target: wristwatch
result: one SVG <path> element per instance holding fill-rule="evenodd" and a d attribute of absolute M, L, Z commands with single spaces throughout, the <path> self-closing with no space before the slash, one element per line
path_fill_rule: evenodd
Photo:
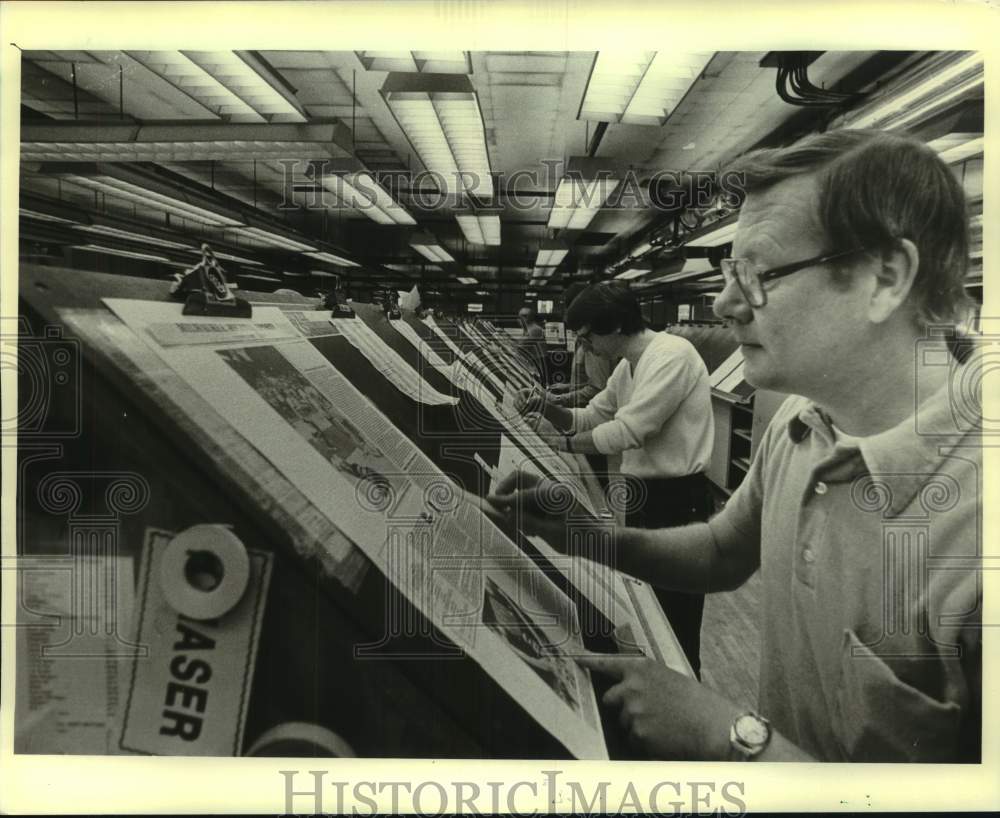
<path fill-rule="evenodd" d="M 569 434 L 564 435 L 566 449 L 564 450 L 568 453 L 574 453 L 574 451 L 572 443 L 573 435 Z"/>
<path fill-rule="evenodd" d="M 749 761 L 761 753 L 767 746 L 771 737 L 771 729 L 769 721 L 753 711 L 749 711 L 736 717 L 731 726 L 730 732 L 731 760 Z"/>

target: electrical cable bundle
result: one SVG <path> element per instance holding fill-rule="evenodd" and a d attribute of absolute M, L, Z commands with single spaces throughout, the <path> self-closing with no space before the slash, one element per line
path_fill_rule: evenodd
<path fill-rule="evenodd" d="M 807 52 L 789 52 L 779 55 L 776 82 L 776 90 L 781 99 L 789 104 L 801 107 L 827 107 L 839 105 L 850 101 L 857 97 L 857 94 L 835 92 L 817 87 L 808 79 L 807 66 L 812 60 Z"/>

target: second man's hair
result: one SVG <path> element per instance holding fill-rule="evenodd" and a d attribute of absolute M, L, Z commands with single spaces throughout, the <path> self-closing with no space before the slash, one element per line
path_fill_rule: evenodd
<path fill-rule="evenodd" d="M 565 321 L 567 328 L 575 332 L 587 325 L 592 333 L 600 335 L 610 334 L 618 330 L 627 335 L 634 335 L 643 329 L 644 324 L 639 303 L 635 295 L 624 282 L 600 282 L 589 286 L 573 299 L 567 310 Z"/>

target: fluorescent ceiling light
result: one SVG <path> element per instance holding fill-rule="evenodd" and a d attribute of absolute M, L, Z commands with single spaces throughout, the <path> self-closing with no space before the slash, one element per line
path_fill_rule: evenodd
<path fill-rule="evenodd" d="M 358 263 L 335 254 L 324 251 L 308 252 L 304 253 L 304 256 L 317 260 L 348 267 L 358 267 L 362 266 Z"/>
<path fill-rule="evenodd" d="M 19 215 L 38 220 L 55 223 L 76 225 L 79 223 L 72 220 L 45 213 L 32 210 L 23 207 L 19 209 Z"/>
<path fill-rule="evenodd" d="M 715 52 L 684 52 L 667 50 L 630 52 L 600 51 L 596 58 L 579 114 L 580 119 L 618 123 L 649 125 L 662 125 L 712 58 Z"/>
<path fill-rule="evenodd" d="M 379 224 L 415 225 L 415 220 L 403 207 L 399 205 L 385 189 L 381 187 L 372 175 L 365 170 L 341 175 L 323 176 L 321 183 L 326 189 L 336 194 L 340 202 L 362 213 Z"/>
<path fill-rule="evenodd" d="M 118 249 L 100 245 L 87 244 L 85 245 L 73 245 L 71 249 L 81 250 L 89 252 L 106 254 L 147 261 L 153 261 L 166 264 L 173 266 L 186 267 L 190 265 L 180 262 L 176 262 L 162 256 Z"/>
<path fill-rule="evenodd" d="M 526 297 L 534 297 L 538 295 L 537 291 L 526 291 L 525 294 Z"/>
<path fill-rule="evenodd" d="M 738 225 L 736 220 L 710 231 L 702 235 L 696 236 L 687 241 L 686 244 L 693 246 L 704 247 L 716 247 L 731 242 L 734 238 L 736 234 Z"/>
<path fill-rule="evenodd" d="M 478 278 L 461 276 L 457 278 L 458 282 L 464 285 L 469 285 L 478 284 Z"/>
<path fill-rule="evenodd" d="M 652 265 L 649 263 L 637 262 L 633 262 L 615 276 L 615 280 L 631 280 L 639 278 L 652 272 Z"/>
<path fill-rule="evenodd" d="M 477 289 L 476 294 L 482 296 L 488 296 L 490 293 L 487 291 L 482 290 L 478 290 Z"/>
<path fill-rule="evenodd" d="M 75 225 L 75 229 L 143 243 L 162 247 L 193 251 L 198 251 L 198 248 L 191 245 L 159 238 L 103 225 Z"/>
<path fill-rule="evenodd" d="M 299 252 L 316 251 L 316 247 L 290 238 L 280 234 L 254 227 L 241 227 L 234 230 L 237 234 L 261 243 L 282 249 Z"/>
<path fill-rule="evenodd" d="M 217 251 L 213 251 L 216 258 L 234 262 L 245 265 L 262 267 L 266 265 L 261 262 L 236 255 Z"/>
<path fill-rule="evenodd" d="M 259 280 L 271 283 L 281 283 L 281 279 L 273 277 L 248 273 L 242 273 L 238 274 L 241 279 Z"/>
<path fill-rule="evenodd" d="M 147 208 L 151 207 L 191 220 L 214 226 L 240 226 L 242 222 L 181 200 L 108 175 L 86 176 L 68 174 L 62 177 L 67 181 L 103 193 L 108 196 L 119 198 Z"/>
<path fill-rule="evenodd" d="M 707 258 L 686 259 L 683 268 L 679 271 L 652 279 L 648 279 L 645 284 L 659 284 L 702 278 L 707 273 L 713 272 L 716 268 L 712 264 Z"/>
<path fill-rule="evenodd" d="M 430 261 L 441 263 L 445 263 L 454 262 L 455 260 L 439 243 L 434 237 L 427 234 L 417 234 L 411 238 L 410 243 L 411 247 Z"/>
<path fill-rule="evenodd" d="M 466 192 L 485 197 L 493 197 L 493 186 L 482 115 L 478 98 L 467 76 L 440 74 L 410 74 L 390 73 L 380 90 L 406 137 L 410 141 L 426 168 L 442 176 L 446 191 L 453 193 Z"/>
<path fill-rule="evenodd" d="M 293 101 L 294 97 L 282 95 L 277 86 L 270 83 L 259 73 L 250 56 L 231 51 L 131 51 L 127 54 L 222 118 L 238 117 L 243 120 L 271 121 L 277 118 L 286 122 L 307 122 L 307 117 Z"/>
<path fill-rule="evenodd" d="M 499 215 L 494 214 L 456 213 L 456 219 L 466 238 L 469 243 L 493 246 L 500 246 L 500 240 L 501 224 Z"/>
<path fill-rule="evenodd" d="M 889 130 L 897 128 L 943 107 L 953 100 L 983 84 L 983 55 L 976 52 L 955 60 L 952 64 L 896 95 L 881 97 L 876 103 L 860 112 L 858 116 L 843 126 L 852 129 L 878 127 Z"/>
<path fill-rule="evenodd" d="M 433 73 L 457 73 L 466 74 L 472 72 L 466 51 L 404 51 L 369 50 L 356 53 L 367 71 L 399 71 Z"/>
<path fill-rule="evenodd" d="M 277 161 L 291 157 L 302 159 L 325 160 L 342 155 L 351 145 L 350 130 L 343 122 L 303 123 L 247 122 L 130 124 L 103 122 L 95 129 L 94 125 L 73 120 L 51 120 L 23 126 L 21 130 L 21 161 L 86 162 L 126 162 L 261 161 Z"/>
<path fill-rule="evenodd" d="M 934 148 L 938 151 L 939 157 L 949 165 L 958 163 L 975 156 L 981 156 L 984 152 L 984 136 L 965 140 L 939 149 L 935 147 L 934 142 L 928 143 L 930 147 Z"/>
<path fill-rule="evenodd" d="M 574 158 L 569 161 L 566 174 L 560 181 L 556 189 L 554 200 L 547 223 L 549 228 L 582 230 L 586 228 L 611 194 L 617 187 L 620 180 L 606 170 L 601 170 L 588 158 Z"/>
<path fill-rule="evenodd" d="M 535 263 L 535 268 L 557 268 L 569 251 L 568 247 L 562 242 L 557 242 L 543 241 L 540 246 Z"/>

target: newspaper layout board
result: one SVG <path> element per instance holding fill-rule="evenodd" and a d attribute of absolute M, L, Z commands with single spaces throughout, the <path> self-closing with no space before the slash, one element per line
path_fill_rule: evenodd
<path fill-rule="evenodd" d="M 529 541 L 548 562 L 567 578 L 573 587 L 614 626 L 617 644 L 622 652 L 639 650 L 681 672 L 691 672 L 676 640 L 665 621 L 651 590 L 637 581 L 620 574 L 603 564 L 558 553 L 541 538 L 529 537 Z M 481 468 L 492 475 L 493 484 L 515 469 L 556 478 L 572 486 L 578 500 L 590 513 L 595 513 L 588 493 L 576 471 L 551 449 L 532 427 L 513 409 L 511 389 L 504 386 L 499 376 L 482 366 L 468 353 L 462 353 L 453 363 L 435 367 L 457 386 L 476 398 L 507 431 L 500 439 L 500 458 L 494 469 L 480 459 Z M 494 348 L 510 346 L 507 338 L 497 339 L 498 330 L 477 324 L 467 335 L 476 343 Z M 413 328 L 401 321 L 392 321 L 389 325 L 410 330 L 401 332 L 433 364 L 435 353 Z M 471 329 L 472 325 L 467 322 L 462 329 Z"/>
<path fill-rule="evenodd" d="M 393 328 L 416 348 L 427 363 L 436 370 L 446 375 L 451 372 L 452 366 L 444 361 L 430 345 L 404 320 L 389 321 L 389 325 Z"/>
<path fill-rule="evenodd" d="M 476 356 L 462 352 L 432 318 L 425 322 L 455 350 L 455 362 L 447 375 L 455 386 L 475 398 L 506 431 L 514 445 L 521 451 L 523 461 L 529 461 L 540 474 L 558 479 L 570 487 L 577 501 L 590 513 L 598 516 L 587 490 L 575 468 L 552 449 L 531 425 L 513 409 L 512 392 L 519 387 L 517 382 L 508 384 L 501 375 L 502 369 L 488 367 Z"/>
<path fill-rule="evenodd" d="M 471 356 L 482 363 L 485 369 L 496 374 L 502 381 L 518 388 L 530 388 L 536 384 L 536 380 L 516 356 L 478 332 L 472 325 L 467 323 L 461 325 L 460 330 L 476 345 L 466 355 L 467 359 Z"/>
<path fill-rule="evenodd" d="M 331 318 L 329 318 L 336 332 L 346 339 L 360 352 L 398 389 L 412 399 L 427 405 L 457 404 L 458 400 L 438 392 L 429 384 L 373 330 L 360 318 Z"/>
<path fill-rule="evenodd" d="M 455 342 L 453 338 L 448 335 L 436 322 L 433 317 L 428 317 L 424 319 L 425 324 L 430 327 L 435 333 L 438 336 L 444 341 L 446 345 L 457 358 L 462 357 L 463 353 Z"/>
<path fill-rule="evenodd" d="M 530 714 L 577 758 L 608 758 L 590 677 L 571 657 L 582 648 L 575 606 L 541 571 L 335 368 L 276 308 L 256 308 L 252 320 L 182 316 L 180 304 L 105 299 L 106 305 L 201 397 L 307 497 L 310 502 L 360 548 L 435 626 L 474 660 Z M 164 345 L 157 340 L 169 334 L 197 339 L 197 343 Z"/>
<path fill-rule="evenodd" d="M 360 318 L 332 318 L 327 310 L 304 310 L 298 305 L 276 305 L 302 336 L 307 338 L 330 337 L 343 337 L 389 380 L 392 385 L 410 398 L 426 405 L 457 405 L 457 399 L 440 393 L 422 378 Z M 441 369 L 448 366 L 435 355 L 436 360 L 441 363 L 441 368 L 432 362 L 433 367 Z M 393 320 L 392 325 L 404 323 Z M 426 352 L 433 353 L 428 347 Z"/>

